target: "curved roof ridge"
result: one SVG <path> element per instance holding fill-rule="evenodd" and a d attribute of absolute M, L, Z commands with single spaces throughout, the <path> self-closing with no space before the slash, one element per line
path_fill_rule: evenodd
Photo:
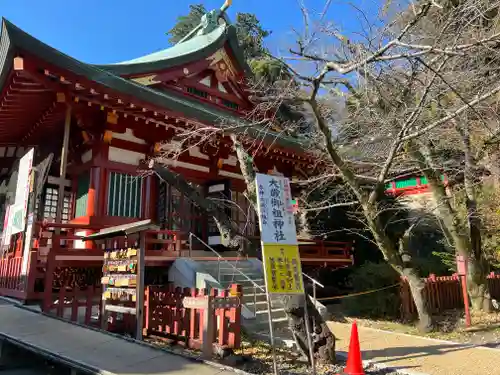
<path fill-rule="evenodd" d="M 246 61 L 242 50 L 238 42 L 236 27 L 232 25 L 230 20 L 226 13 L 221 13 L 217 10 L 212 10 L 203 16 L 198 26 L 193 29 L 192 36 L 182 41 L 171 47 L 158 51 L 130 60 L 112 64 L 100 64 L 95 66 L 118 75 L 125 76 L 154 72 L 194 62 L 207 57 L 214 53 L 228 43 L 235 56 L 238 63 L 246 74 L 251 74 L 251 71 Z"/>
<path fill-rule="evenodd" d="M 220 25 L 209 34 L 196 35 L 185 41 L 164 49 L 133 59 L 117 63 L 109 64 L 110 65 L 124 65 L 139 64 L 147 62 L 153 62 L 161 60 L 166 60 L 172 58 L 178 58 L 196 52 L 205 46 L 216 42 L 224 33 L 226 29 L 226 25 Z"/>

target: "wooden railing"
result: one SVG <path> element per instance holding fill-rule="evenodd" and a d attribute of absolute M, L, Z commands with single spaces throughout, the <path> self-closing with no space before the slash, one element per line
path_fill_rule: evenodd
<path fill-rule="evenodd" d="M 144 320 L 144 335 L 150 335 L 185 345 L 185 346 L 198 349 L 202 347 L 203 329 L 203 310 L 183 308 L 182 299 L 187 296 L 200 296 L 207 295 L 206 291 L 193 288 L 176 288 L 171 285 L 165 286 L 146 286 L 145 291 Z M 100 326 L 101 295 L 102 289 L 98 287 L 76 288 L 62 287 L 55 293 L 51 293 L 42 303 L 42 312 L 67 320 L 91 326 Z M 212 318 L 215 330 L 212 342 L 227 348 L 239 348 L 241 344 L 241 306 L 233 308 L 216 309 Z M 115 313 L 111 313 L 112 322 L 108 325 L 108 329 L 117 332 L 134 326 L 133 322 L 134 316 L 125 315 L 119 322 Z M 237 295 L 241 298 L 242 287 L 235 284 L 228 290 L 211 290 L 210 294 L 216 298 Z"/>
<path fill-rule="evenodd" d="M 177 256 L 181 256 L 182 250 L 187 250 L 186 240 L 187 236 L 183 232 L 171 230 L 157 230 L 153 231 L 146 231 L 146 252 L 160 252 L 166 255 Z"/>
<path fill-rule="evenodd" d="M 198 296 L 207 295 L 207 291 L 203 289 L 188 288 L 184 289 L 176 288 L 172 285 L 166 286 L 147 286 L 145 293 L 145 325 L 144 330 L 146 335 L 153 335 L 165 338 L 185 345 L 189 347 L 198 349 L 202 346 L 203 328 L 203 310 L 183 308 L 182 299 L 187 296 Z M 212 341 L 224 347 L 239 348 L 241 344 L 241 306 L 235 308 L 223 309 L 216 309 L 212 318 L 215 329 Z M 220 290 L 213 289 L 209 292 L 215 297 L 226 297 L 230 294 L 230 290 Z M 231 295 L 238 295 L 242 298 L 240 285 L 231 285 Z"/>
<path fill-rule="evenodd" d="M 71 321 L 92 326 L 99 326 L 99 322 L 98 318 L 99 314 L 102 295 L 102 289 L 90 286 L 84 289 L 76 288 L 61 287 L 57 293 L 46 294 L 42 304 L 42 311 L 49 314 Z"/>
<path fill-rule="evenodd" d="M 29 299 L 34 297 L 34 285 L 37 274 L 37 252 L 30 252 L 27 262 L 26 274 L 22 274 L 23 257 L 6 256 L 0 260 L 0 295 L 24 300 Z"/>
<path fill-rule="evenodd" d="M 46 252 L 51 248 L 58 251 L 63 250 L 69 251 L 90 249 L 98 247 L 90 241 L 81 242 L 82 234 L 76 234 L 76 232 L 86 232 L 87 235 L 98 231 L 104 227 L 99 227 L 80 224 L 70 224 L 40 223 L 40 228 L 38 242 L 38 247 L 42 256 L 46 256 Z M 186 248 L 186 235 L 179 231 L 165 230 L 159 230 L 155 231 L 146 231 L 146 252 L 154 252 L 157 256 L 159 251 L 162 255 L 179 256 L 181 251 Z M 122 247 L 133 244 L 137 238 L 133 236 L 129 238 L 121 237 L 116 237 L 112 239 L 113 246 Z M 56 228 L 61 232 L 56 235 Z"/>
<path fill-rule="evenodd" d="M 425 284 L 424 292 L 424 298 L 432 314 L 437 314 L 449 309 L 464 308 L 462 291 L 459 276 L 455 274 L 451 276 L 438 277 L 432 274 L 427 278 L 423 279 Z M 400 292 L 401 300 L 401 318 L 404 320 L 411 320 L 417 318 L 417 312 L 415 307 L 407 280 L 403 278 L 401 282 Z M 500 299 L 500 275 L 496 275 L 492 272 L 488 277 L 489 286 L 491 297 L 495 299 Z"/>
<path fill-rule="evenodd" d="M 313 240 L 299 239 L 299 247 L 301 258 L 308 259 L 306 258 L 325 259 L 325 260 L 332 259 L 339 259 L 352 260 L 352 252 L 353 244 L 350 242 L 324 241 L 320 240 Z"/>

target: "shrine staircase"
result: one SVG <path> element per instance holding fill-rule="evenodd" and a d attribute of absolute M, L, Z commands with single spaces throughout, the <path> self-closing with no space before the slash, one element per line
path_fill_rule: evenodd
<path fill-rule="evenodd" d="M 262 263 L 258 260 L 253 260 L 220 261 L 216 260 L 203 263 L 202 267 L 204 271 L 214 277 L 222 287 L 235 283 L 242 285 L 243 291 L 242 305 L 243 303 L 242 316 L 243 326 L 246 332 L 255 338 L 260 338 L 264 339 L 268 338 L 269 332 L 269 324 L 267 303 L 266 298 L 264 277 L 262 267 Z M 287 333 L 287 318 L 280 300 L 276 298 L 271 298 L 271 315 L 273 323 L 273 332 Z M 282 337 L 285 341 L 289 339 L 288 337 Z"/>
<path fill-rule="evenodd" d="M 225 259 L 210 246 L 197 238 L 202 243 L 218 257 L 211 260 L 200 261 L 185 259 L 180 259 L 175 262 L 172 269 L 181 273 L 195 275 L 189 282 L 195 282 L 197 288 L 213 288 L 224 289 L 235 283 L 240 284 L 243 290 L 242 307 L 242 323 L 244 330 L 249 337 L 266 341 L 270 341 L 269 314 L 266 297 L 264 275 L 262 262 L 255 258 L 245 258 L 234 260 Z M 275 343 L 291 347 L 295 344 L 288 328 L 288 321 L 280 297 L 271 297 L 271 314 Z M 317 286 L 323 287 L 320 283 L 304 274 L 305 283 L 311 283 L 314 291 Z M 186 280 L 182 281 L 173 274 L 169 279 L 179 286 L 187 287 Z M 321 314 L 326 314 L 326 308 L 320 303 L 312 299 Z"/>

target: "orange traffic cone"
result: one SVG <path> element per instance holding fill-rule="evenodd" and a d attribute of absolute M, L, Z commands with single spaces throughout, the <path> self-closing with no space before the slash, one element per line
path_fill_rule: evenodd
<path fill-rule="evenodd" d="M 357 325 L 355 320 L 352 325 L 350 341 L 347 363 L 344 369 L 344 374 L 349 375 L 365 375 L 363 368 L 359 339 L 358 330 Z"/>

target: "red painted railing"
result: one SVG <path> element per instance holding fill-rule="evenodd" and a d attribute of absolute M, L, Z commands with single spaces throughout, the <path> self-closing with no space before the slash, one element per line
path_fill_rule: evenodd
<path fill-rule="evenodd" d="M 76 232 L 81 232 L 85 231 L 87 235 L 98 231 L 104 227 L 89 226 L 82 224 L 68 224 L 42 223 L 40 231 L 38 245 L 42 256 L 46 256 L 49 249 L 65 250 L 69 251 L 91 249 L 96 246 L 90 241 L 85 241 L 83 244 L 81 240 L 82 235 L 77 235 Z M 161 255 L 174 257 L 179 256 L 182 250 L 186 248 L 186 235 L 179 231 L 167 230 L 159 230 L 155 231 L 146 231 L 146 252 L 153 251 L 157 256 L 160 251 Z M 121 237 L 116 237 L 109 241 L 118 247 L 124 247 L 126 242 L 129 246 L 134 243 L 137 236 L 130 236 L 129 238 Z M 55 235 L 55 229 L 59 229 L 60 233 Z"/>
<path fill-rule="evenodd" d="M 455 274 L 450 276 L 437 277 L 431 274 L 429 277 L 424 279 L 425 284 L 424 293 L 424 298 L 432 314 L 440 313 L 448 309 L 463 308 L 463 299 L 459 276 Z M 416 318 L 417 314 L 416 308 L 412 298 L 409 286 L 407 280 L 402 279 L 400 288 L 401 306 L 401 318 L 404 320 L 411 320 Z M 491 298 L 500 299 L 500 275 L 496 275 L 492 272 L 488 277 Z"/>
<path fill-rule="evenodd" d="M 100 307 L 102 295 L 102 289 L 90 286 L 84 289 L 76 288 L 69 288 L 63 287 L 59 289 L 58 293 L 44 294 L 44 299 L 42 305 L 42 311 L 49 314 L 75 322 L 87 325 L 95 326 L 99 326 L 99 320 L 94 318 L 99 316 Z"/>
<path fill-rule="evenodd" d="M 57 249 L 57 251 L 74 251 L 76 246 L 76 241 L 80 241 L 80 237 L 74 233 L 81 231 L 94 232 L 103 228 L 98 228 L 80 224 L 62 224 L 46 223 L 41 226 L 39 245 L 41 257 L 47 256 L 49 248 Z M 343 262 L 352 264 L 353 260 L 352 253 L 354 242 L 325 241 L 313 239 L 309 240 L 304 239 L 299 241 L 299 246 L 301 257 L 305 260 L 331 262 Z M 170 230 L 146 231 L 146 254 L 165 257 L 174 258 L 182 256 L 187 256 L 188 251 L 187 236 L 185 232 Z M 129 244 L 133 243 L 136 239 L 132 236 L 126 240 L 123 238 L 113 238 L 112 242 L 119 247 L 125 245 L 125 240 Z M 90 250 L 92 243 L 87 240 L 86 247 Z M 61 233 L 57 235 L 53 232 L 56 228 L 60 229 Z M 260 241 L 260 237 L 252 237 L 253 240 Z"/>
<path fill-rule="evenodd" d="M 183 343 L 187 346 L 200 349 L 202 343 L 203 331 L 203 310 L 193 309 L 184 309 L 182 301 L 185 296 L 198 296 L 207 295 L 205 289 L 185 288 L 187 289 L 175 288 L 171 286 L 147 286 L 145 293 L 145 334 L 159 336 L 176 342 Z M 224 347 L 239 348 L 241 344 L 241 307 L 226 309 L 217 309 L 212 317 L 214 326 L 217 327 L 212 341 Z M 211 292 L 214 297 L 225 297 L 230 294 L 230 290 L 219 291 L 213 288 Z M 237 285 L 231 285 L 231 291 L 241 296 L 241 287 Z"/>
<path fill-rule="evenodd" d="M 21 270 L 23 258 L 21 257 L 8 257 L 0 260 L 0 289 L 20 290 L 20 291 L 24 290 L 24 283 L 21 277 Z"/>
<path fill-rule="evenodd" d="M 37 252 L 31 252 L 29 256 L 27 267 L 26 274 L 22 275 L 22 269 L 23 257 L 18 257 L 6 256 L 0 260 L 0 295 L 25 300 L 33 297 L 35 279 L 37 276 L 36 268 L 37 256 Z"/>
<path fill-rule="evenodd" d="M 160 251 L 166 255 L 174 256 L 181 256 L 182 250 L 187 250 L 186 240 L 187 236 L 183 233 L 179 231 L 169 230 L 158 230 L 154 231 L 146 231 L 146 251 Z"/>
<path fill-rule="evenodd" d="M 299 239 L 299 249 L 301 257 L 307 260 L 309 258 L 329 260 L 340 259 L 352 262 L 352 255 L 353 243 L 349 242 L 343 242 Z"/>

